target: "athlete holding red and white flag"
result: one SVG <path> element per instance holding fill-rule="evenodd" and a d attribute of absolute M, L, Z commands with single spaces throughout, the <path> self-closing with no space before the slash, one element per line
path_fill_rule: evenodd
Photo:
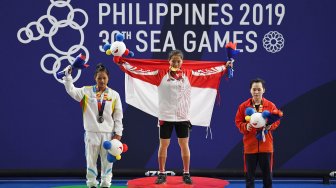
<path fill-rule="evenodd" d="M 160 60 L 132 59 L 122 58 L 118 64 L 122 71 L 126 73 L 125 78 L 126 102 L 131 105 L 141 110 L 159 118 L 160 145 L 158 155 L 158 160 L 160 172 L 155 183 L 162 184 L 166 182 L 165 166 L 167 155 L 167 151 L 174 126 L 181 150 L 181 154 L 183 162 L 183 181 L 187 184 L 192 184 L 192 180 L 189 172 L 190 159 L 189 138 L 191 125 L 210 126 L 212 112 L 221 78 L 228 72 L 227 67 L 232 66 L 232 60 L 227 62 L 213 62 L 199 61 L 183 60 L 183 53 L 179 50 L 172 50 L 169 55 L 168 61 Z"/>

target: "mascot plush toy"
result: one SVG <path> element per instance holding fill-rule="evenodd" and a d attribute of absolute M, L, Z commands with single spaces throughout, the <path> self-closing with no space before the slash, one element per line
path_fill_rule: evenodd
<path fill-rule="evenodd" d="M 86 57 L 85 55 L 79 54 L 76 58 L 72 65 L 71 64 L 71 68 L 80 69 L 84 69 L 88 67 L 89 66 L 86 61 L 85 62 Z M 68 73 L 69 69 L 66 69 L 62 71 L 56 73 L 58 79 L 63 79 L 61 78 L 68 75 Z"/>
<path fill-rule="evenodd" d="M 126 144 L 122 144 L 119 140 L 115 139 L 113 139 L 109 141 L 105 141 L 103 144 L 104 149 L 108 150 L 107 151 L 107 160 L 111 163 L 115 162 L 116 160 L 120 160 L 121 158 L 121 153 L 123 153 L 127 151 L 128 150 L 128 146 Z"/>
<path fill-rule="evenodd" d="M 231 65 L 232 66 L 228 67 L 228 78 L 232 78 L 233 76 L 233 71 L 234 73 L 233 66 L 233 62 L 236 60 L 234 60 L 236 56 L 239 52 L 239 50 L 236 50 L 236 47 L 237 43 L 234 43 L 230 42 L 228 43 L 227 43 L 225 47 L 227 51 L 228 61 L 231 61 Z"/>
<path fill-rule="evenodd" d="M 120 59 L 122 56 L 126 56 L 128 55 L 132 57 L 134 56 L 134 53 L 128 49 L 127 50 L 126 46 L 123 41 L 124 39 L 124 38 L 123 34 L 119 33 L 116 36 L 116 42 L 115 40 L 112 44 L 106 43 L 103 48 L 104 48 L 105 53 L 108 55 L 114 55 L 113 60 L 115 63 L 119 63 Z"/>
<path fill-rule="evenodd" d="M 256 138 L 259 140 L 263 140 L 264 143 L 266 139 L 265 136 L 268 132 L 268 129 L 270 125 L 279 120 L 283 116 L 283 112 L 279 110 L 274 110 L 271 112 L 270 112 L 266 110 L 261 113 L 255 111 L 253 108 L 250 107 L 245 110 L 246 117 L 245 115 L 245 120 L 251 124 L 252 126 L 253 127 L 257 129 L 262 128 L 262 130 L 261 131 L 257 133 Z"/>

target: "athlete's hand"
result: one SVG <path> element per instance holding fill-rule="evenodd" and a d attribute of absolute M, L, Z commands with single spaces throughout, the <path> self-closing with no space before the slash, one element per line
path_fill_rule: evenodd
<path fill-rule="evenodd" d="M 72 67 L 73 66 L 69 65 L 64 69 L 65 75 L 65 76 L 70 75 L 71 75 L 72 71 Z"/>
<path fill-rule="evenodd" d="M 247 123 L 246 127 L 247 131 L 251 131 L 253 127 L 252 126 L 250 123 Z"/>
<path fill-rule="evenodd" d="M 120 141 L 121 140 L 121 136 L 120 136 L 116 134 L 112 137 L 112 139 L 116 139 Z"/>
<path fill-rule="evenodd" d="M 226 68 L 229 67 L 233 68 L 233 65 L 234 59 L 229 60 L 231 61 L 227 61 L 225 66 Z"/>
<path fill-rule="evenodd" d="M 267 130 L 268 130 L 272 127 L 272 123 L 271 125 L 268 125 L 264 128 Z"/>

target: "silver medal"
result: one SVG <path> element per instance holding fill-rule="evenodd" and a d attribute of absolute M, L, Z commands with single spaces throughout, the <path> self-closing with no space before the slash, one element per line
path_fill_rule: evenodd
<path fill-rule="evenodd" d="M 98 124 L 99 123 L 103 123 L 104 121 L 104 120 L 103 116 L 99 116 L 98 114 L 97 119 Z"/>

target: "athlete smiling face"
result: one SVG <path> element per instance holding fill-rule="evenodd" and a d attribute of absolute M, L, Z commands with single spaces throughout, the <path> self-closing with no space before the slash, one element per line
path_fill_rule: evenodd
<path fill-rule="evenodd" d="M 180 69 L 182 65 L 183 61 L 183 55 L 181 51 L 177 50 L 176 51 L 172 51 L 169 55 L 169 60 L 170 68 L 172 71 L 176 71 Z"/>

